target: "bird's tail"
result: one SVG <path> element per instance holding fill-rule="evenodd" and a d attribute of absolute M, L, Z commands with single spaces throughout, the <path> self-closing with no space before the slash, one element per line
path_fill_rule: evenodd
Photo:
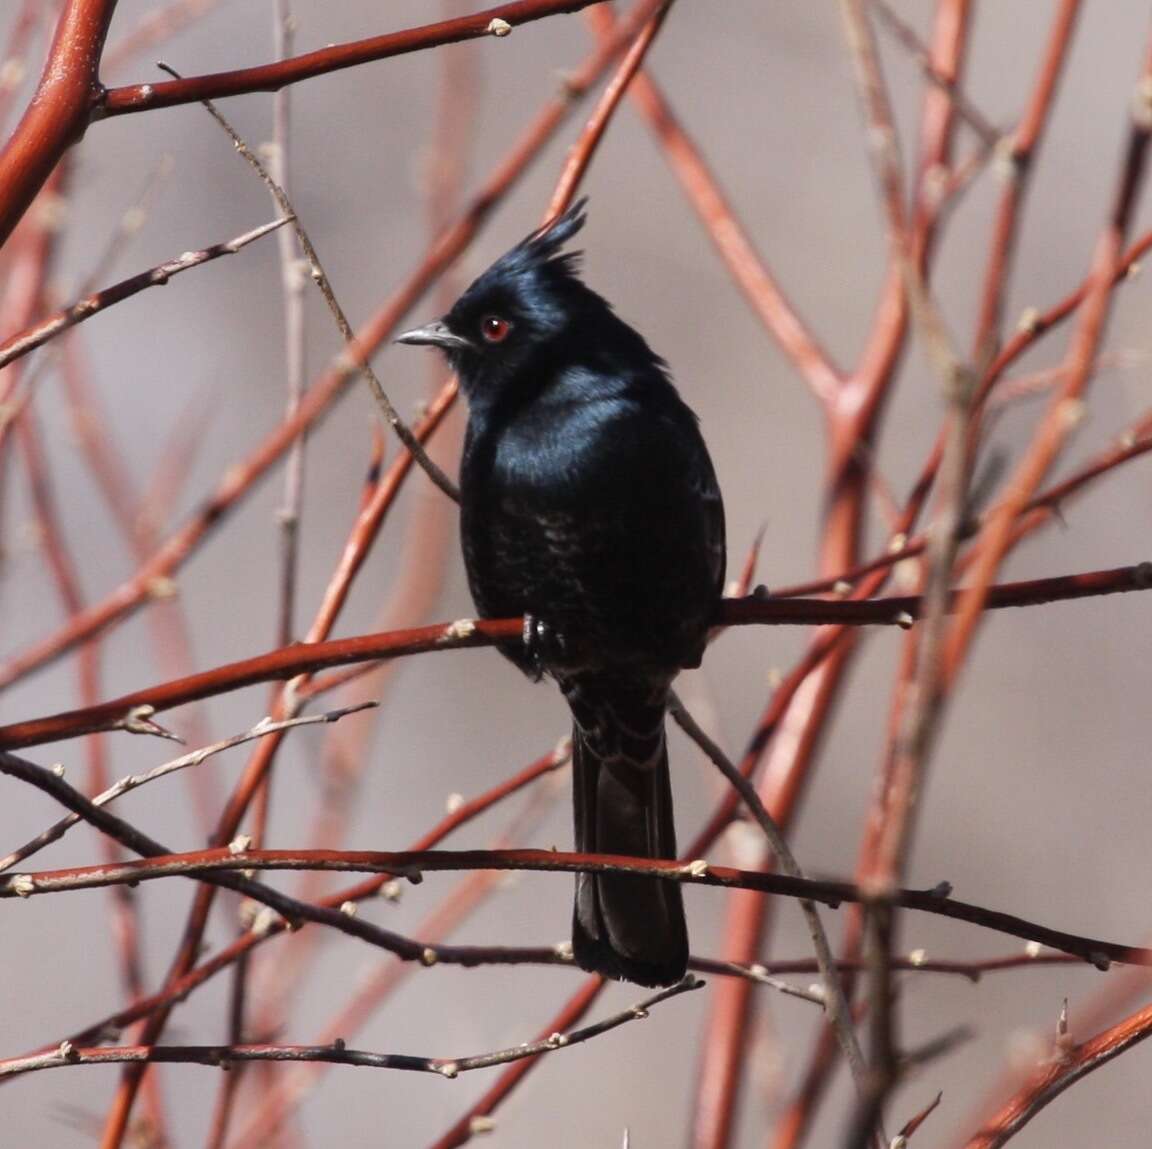
<path fill-rule="evenodd" d="M 573 743 L 575 842 L 578 852 L 614 854 L 656 859 L 675 859 L 676 849 L 670 777 L 664 730 L 666 691 L 625 689 L 595 690 L 575 686 L 566 691 L 574 718 Z M 685 976 L 688 954 L 687 930 L 679 884 L 667 880 L 615 874 L 577 874 L 572 947 L 580 968 L 647 986 L 670 986 Z"/>

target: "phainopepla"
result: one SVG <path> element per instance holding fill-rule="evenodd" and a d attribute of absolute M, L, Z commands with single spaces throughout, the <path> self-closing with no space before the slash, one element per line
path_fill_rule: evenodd
<path fill-rule="evenodd" d="M 681 668 L 699 665 L 724 574 L 725 532 L 720 490 L 694 415 L 671 384 L 665 362 L 578 277 L 578 256 L 560 249 L 584 224 L 584 200 L 506 253 L 474 282 L 441 320 L 399 336 L 398 341 L 441 348 L 459 377 L 471 410 L 460 473 L 462 545 L 472 595 L 482 617 L 526 617 L 525 642 L 505 645 L 503 654 L 536 679 L 546 672 L 557 681 L 572 711 L 576 850 L 650 858 L 675 858 L 676 849 L 664 720 L 671 683 Z M 689 946 L 680 889 L 674 882 L 629 875 L 577 875 L 573 935 L 574 959 L 584 969 L 650 986 L 671 985 L 685 974 Z"/>

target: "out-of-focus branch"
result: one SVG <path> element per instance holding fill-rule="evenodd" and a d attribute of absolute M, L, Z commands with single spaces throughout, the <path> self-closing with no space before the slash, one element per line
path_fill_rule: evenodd
<path fill-rule="evenodd" d="M 220 4 L 221 0 L 169 0 L 169 2 L 142 15 L 138 24 L 128 32 L 108 45 L 103 57 L 101 71 L 106 78 L 121 69 L 141 54 L 173 36 L 205 16 Z"/>
<path fill-rule="evenodd" d="M 670 710 L 675 721 L 720 771 L 725 779 L 737 792 L 764 835 L 779 868 L 790 877 L 803 879 L 804 875 L 782 831 L 769 814 L 754 786 L 727 757 L 722 750 L 705 732 L 686 709 L 677 695 L 673 694 Z M 858 1090 L 865 1090 L 866 1066 L 856 1035 L 851 1011 L 840 980 L 829 941 L 814 902 L 801 898 L 799 904 L 805 918 L 820 974 L 823 1002 Z"/>
<path fill-rule="evenodd" d="M 10 106 L 21 85 L 26 65 L 26 57 L 44 15 L 39 0 L 22 0 L 19 12 L 10 28 L 8 38 L 0 53 L 0 132 L 5 131 Z"/>
<path fill-rule="evenodd" d="M 761 320 L 820 401 L 827 406 L 842 379 L 828 352 L 819 344 L 779 286 L 737 218 L 720 185 L 694 142 L 679 122 L 669 102 L 649 74 L 641 71 L 630 84 L 630 94 L 661 146 L 662 151 L 733 278 Z M 595 8 L 589 14 L 601 43 L 607 42 L 615 26 L 609 7 Z"/>
<path fill-rule="evenodd" d="M 265 184 L 284 217 L 292 223 L 297 239 L 309 265 L 311 277 L 320 291 L 351 354 L 356 351 L 356 335 L 334 291 L 309 235 L 299 218 L 283 187 L 273 177 L 266 166 L 211 101 L 203 100 L 203 106 L 231 139 L 236 150 Z M 363 374 L 383 417 L 432 482 L 450 498 L 459 502 L 459 493 L 454 484 L 427 454 L 421 442 L 401 417 L 385 391 L 369 360 L 367 356 L 356 363 L 356 369 Z M 298 395 L 288 417 L 300 408 L 300 399 Z M 163 69 L 173 75 L 178 74 L 166 64 L 160 64 Z"/>
<path fill-rule="evenodd" d="M 300 569 L 300 536 L 308 435 L 302 433 L 291 446 L 284 468 L 282 502 L 275 515 L 279 538 L 275 635 L 277 645 L 287 645 L 296 638 L 295 621 Z M 286 389 L 285 419 L 295 415 L 306 387 L 305 296 L 307 281 L 302 245 L 296 231 L 282 231 L 277 235 L 285 344 L 284 369 Z M 287 86 L 273 96 L 273 138 L 266 150 L 267 186 L 274 204 L 290 203 L 286 189 L 290 181 L 292 137 L 292 86 Z M 247 953 L 233 966 L 228 1009 L 228 1044 L 240 1044 L 259 1036 L 249 1032 L 252 964 Z M 223 1149 L 245 1075 L 239 1067 L 221 1078 L 204 1149 Z M 265 845 L 272 804 L 274 771 L 268 770 L 254 799 L 250 826 L 254 845 Z M 277 61 L 292 55 L 296 23 L 289 0 L 276 0 L 273 21 Z M 244 157 L 260 175 L 264 169 L 226 121 L 220 119 Z M 328 283 L 318 265 L 312 266 L 323 291 Z"/>
<path fill-rule="evenodd" d="M 589 120 L 569 154 L 544 216 L 545 223 L 561 215 L 573 201 L 582 180 L 624 95 L 634 82 L 652 44 L 661 28 L 674 0 L 667 0 L 658 9 L 633 42 L 620 66 L 605 88 Z M 609 8 L 602 8 L 599 12 L 608 14 L 609 24 L 613 23 Z"/>
<path fill-rule="evenodd" d="M 1015 523 L 1063 449 L 1082 412 L 1081 397 L 1087 387 L 1109 313 L 1113 288 L 1120 272 L 1127 232 L 1137 206 L 1145 172 L 1152 129 L 1152 46 L 1150 42 L 1136 94 L 1124 160 L 1109 217 L 1096 246 L 1083 309 L 1065 361 L 1066 380 L 1055 396 L 1026 453 L 1006 485 L 1007 496 L 993 509 L 978 540 L 979 555 L 971 571 L 972 588 L 964 593 L 944 651 L 944 677 L 948 685 L 956 680 L 978 628 L 991 585 L 1010 545 Z"/>
<path fill-rule="evenodd" d="M 1000 1149 L 1043 1109 L 1073 1084 L 1152 1035 L 1152 1006 L 1147 1006 L 1082 1043 L 1071 1045 L 1057 1051 L 1049 1064 L 1039 1069 L 1027 1083 L 976 1133 L 964 1143 L 964 1149 Z"/>
<path fill-rule="evenodd" d="M 994 147 L 1001 137 L 1000 132 L 967 95 L 954 79 L 937 68 L 933 61 L 931 48 L 922 42 L 912 27 L 899 16 L 885 0 L 868 0 L 868 6 L 876 14 L 880 21 L 916 61 L 926 79 L 946 93 L 950 104 L 986 147 Z"/>
<path fill-rule="evenodd" d="M 1119 436 L 1116 442 L 1060 482 L 1039 493 L 1031 500 L 1017 525 L 1014 542 L 1035 530 L 1042 522 L 1050 520 L 1072 496 L 1081 493 L 1097 479 L 1152 451 L 1152 414 L 1147 414 Z M 772 593 L 777 598 L 792 598 L 824 593 L 847 593 L 863 579 L 876 572 L 922 554 L 927 546 L 927 535 L 923 533 L 910 537 L 900 536 L 886 553 L 836 576 L 813 580 L 776 589 Z M 981 516 L 973 524 L 973 533 L 984 520 Z"/>

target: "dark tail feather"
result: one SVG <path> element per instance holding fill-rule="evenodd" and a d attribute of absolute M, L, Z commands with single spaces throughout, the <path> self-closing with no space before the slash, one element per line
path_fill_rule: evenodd
<path fill-rule="evenodd" d="M 578 720 L 572 736 L 576 851 L 665 859 L 676 858 L 676 848 L 669 767 L 663 732 L 663 705 L 659 706 L 659 725 L 645 736 L 631 737 L 636 727 L 614 731 L 619 737 L 608 740 L 588 733 L 588 725 Z M 577 964 L 586 970 L 652 987 L 674 984 L 686 974 L 688 942 L 680 885 L 666 880 L 614 874 L 577 874 L 572 946 Z M 642 740 L 647 742 L 647 754 L 632 754 Z M 650 702 L 645 708 L 650 719 L 654 712 Z"/>

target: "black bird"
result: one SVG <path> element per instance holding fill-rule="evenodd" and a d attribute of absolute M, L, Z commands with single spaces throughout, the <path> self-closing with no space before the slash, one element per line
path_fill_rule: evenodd
<path fill-rule="evenodd" d="M 716 478 L 693 411 L 680 399 L 661 357 L 578 277 L 578 256 L 560 249 L 584 224 L 584 200 L 506 253 L 474 282 L 442 319 L 402 335 L 398 342 L 439 346 L 460 378 L 471 411 L 460 473 L 462 547 L 472 594 L 481 617 L 526 617 L 525 642 L 506 645 L 502 652 L 531 676 L 552 675 L 565 695 L 572 715 L 576 850 L 668 860 L 677 856 L 664 722 L 671 683 L 681 668 L 699 665 L 725 573 L 724 513 Z M 578 874 L 572 938 L 575 960 L 584 969 L 650 986 L 671 985 L 685 974 L 689 945 L 679 885 L 639 876 Z"/>

